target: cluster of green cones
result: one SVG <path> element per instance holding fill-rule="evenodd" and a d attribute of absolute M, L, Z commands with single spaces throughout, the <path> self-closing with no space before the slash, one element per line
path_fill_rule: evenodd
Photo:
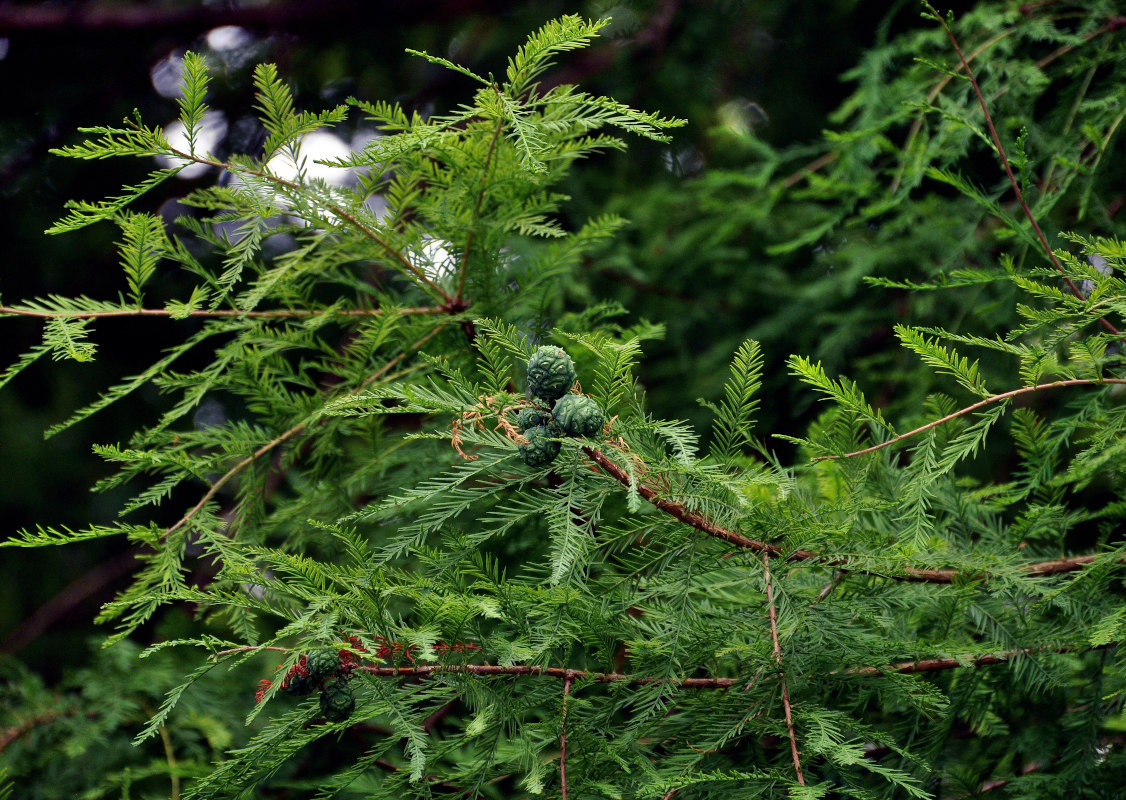
<path fill-rule="evenodd" d="M 560 437 L 589 437 L 597 435 L 601 431 L 605 418 L 603 411 L 591 397 L 570 392 L 578 377 L 571 357 L 561 348 L 553 346 L 541 346 L 532 355 L 527 364 L 528 395 L 533 405 L 520 411 L 516 422 L 524 439 L 518 444 L 518 450 L 525 463 L 532 467 L 544 467 L 554 461 L 561 449 Z"/>

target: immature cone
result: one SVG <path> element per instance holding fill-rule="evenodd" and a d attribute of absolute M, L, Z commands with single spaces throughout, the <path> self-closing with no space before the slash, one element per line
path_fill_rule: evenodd
<path fill-rule="evenodd" d="M 526 464 L 532 467 L 542 467 L 552 462 L 557 456 L 562 445 L 552 438 L 558 433 L 543 425 L 530 428 L 522 433 L 527 442 L 521 442 L 518 446 L 518 451 Z"/>
<path fill-rule="evenodd" d="M 312 678 L 307 668 L 307 660 L 306 656 L 301 656 L 299 661 L 287 672 L 282 681 L 281 690 L 289 695 L 302 696 L 310 693 L 315 689 L 317 681 Z"/>
<path fill-rule="evenodd" d="M 543 410 L 534 408 L 525 408 L 520 411 L 517 418 L 517 425 L 522 433 L 533 427 L 540 426 L 548 426 L 551 421 L 551 417 L 549 413 Z"/>
<path fill-rule="evenodd" d="M 577 375 L 571 358 L 563 349 L 555 346 L 541 346 L 536 350 L 528 361 L 527 370 L 528 389 L 531 395 L 550 402 L 564 395 L 577 380 Z"/>
<path fill-rule="evenodd" d="M 340 657 L 336 651 L 316 651 L 309 655 L 306 662 L 306 668 L 314 682 L 318 683 L 325 678 L 335 674 L 340 669 Z"/>
<path fill-rule="evenodd" d="M 558 400 L 554 406 L 552 414 L 560 428 L 570 436 L 583 437 L 595 436 L 601 429 L 605 419 L 602 411 L 594 400 L 586 396 L 574 394 L 567 394 Z"/>
<path fill-rule="evenodd" d="M 327 682 L 320 697 L 320 709 L 323 716 L 331 722 L 339 722 L 347 719 L 355 708 L 355 698 L 346 678 L 337 678 Z"/>

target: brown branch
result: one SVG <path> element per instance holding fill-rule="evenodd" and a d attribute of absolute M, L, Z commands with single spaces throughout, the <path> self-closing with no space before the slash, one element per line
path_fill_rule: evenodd
<path fill-rule="evenodd" d="M 435 775 L 426 775 L 425 778 L 429 783 L 431 788 L 446 792 L 452 792 L 464 795 L 466 790 L 460 787 L 442 779 Z M 388 772 L 400 772 L 402 768 L 389 761 L 382 759 L 375 759 L 372 763 L 377 767 Z M 359 726 L 351 726 L 354 728 Z"/>
<path fill-rule="evenodd" d="M 224 473 L 205 493 L 200 500 L 173 525 L 164 531 L 161 538 L 165 538 L 181 528 L 194 518 L 225 484 L 246 467 L 281 444 L 303 431 L 324 413 L 318 410 L 312 417 L 288 429 L 260 447 L 251 454 L 238 462 Z M 403 360 L 409 351 L 406 351 L 391 359 L 378 370 L 367 378 L 357 387 L 349 392 L 345 396 L 356 394 L 384 375 L 392 368 Z M 415 350 L 444 328 L 443 324 L 435 327 L 411 346 L 410 350 Z"/>
<path fill-rule="evenodd" d="M 5 32 L 24 31 L 53 33 L 78 31 L 84 33 L 96 32 L 119 33 L 123 31 L 169 32 L 189 41 L 197 32 L 225 25 L 235 25 L 270 31 L 289 30 L 307 33 L 311 27 L 322 27 L 329 31 L 343 19 L 357 19 L 360 24 L 371 24 L 364 14 L 373 10 L 369 4 L 353 0 L 318 0 L 318 2 L 291 2 L 238 6 L 234 3 L 177 5 L 151 2 L 117 3 L 113 2 L 19 5 L 9 2 L 0 4 L 0 30 Z M 430 24 L 438 21 L 461 20 L 470 12 L 498 13 L 510 10 L 510 4 L 491 0 L 441 0 L 423 5 L 409 0 L 385 0 L 378 5 L 379 21 L 385 30 L 423 22 Z"/>
<path fill-rule="evenodd" d="M 994 779 L 984 782 L 979 788 L 976 794 L 981 794 L 1001 788 L 1009 783 L 1012 779 Z M 1021 768 L 1019 775 L 1023 776 L 1043 769 L 1047 765 L 1037 762 L 1030 762 Z"/>
<path fill-rule="evenodd" d="M 783 666 L 783 656 L 777 626 L 776 607 L 773 594 L 772 581 L 769 565 L 769 556 L 765 551 L 762 555 L 766 593 L 768 604 L 768 614 L 775 661 L 778 667 L 784 713 L 791 750 L 791 754 L 798 783 L 804 787 L 805 782 L 800 760 L 800 756 L 793 724 L 791 706 L 789 697 L 788 686 Z"/>
<path fill-rule="evenodd" d="M 1104 25 L 1085 35 L 1082 41 L 1078 44 L 1069 44 L 1063 45 L 1051 53 L 1036 62 L 1036 66 L 1041 69 L 1074 49 L 1082 44 L 1087 44 L 1092 40 L 1106 33 L 1114 32 L 1126 26 L 1126 16 L 1119 16 L 1111 19 Z"/>
<path fill-rule="evenodd" d="M 824 556 L 808 550 L 801 549 L 788 551 L 777 545 L 749 538 L 721 526 L 676 501 L 660 497 L 655 489 L 639 481 L 636 486 L 637 493 L 658 508 L 684 523 L 712 536 L 752 551 L 782 557 L 788 562 L 815 561 L 831 566 L 846 566 L 854 571 L 845 558 Z M 918 582 L 950 583 L 959 572 L 955 570 L 925 569 L 905 566 L 903 575 L 891 575 L 886 577 Z M 632 486 L 629 475 L 603 453 L 590 447 L 583 447 L 584 452 L 608 474 L 624 486 Z"/>
<path fill-rule="evenodd" d="M 165 725 L 161 724 L 158 728 L 169 770 L 171 786 L 170 787 L 170 800 L 180 800 L 180 778 L 177 771 L 178 767 L 170 735 Z M 145 711 L 151 715 L 151 712 Z"/>
<path fill-rule="evenodd" d="M 790 188 L 798 183 L 804 178 L 835 160 L 839 155 L 839 151 L 833 150 L 804 166 L 787 177 L 783 182 L 784 188 Z M 974 61 L 983 52 L 1014 33 L 1016 29 L 1010 29 L 999 33 L 977 47 L 967 55 L 966 62 Z M 919 115 L 913 120 L 901 150 L 905 154 L 909 152 L 923 125 L 923 115 Z M 1082 43 L 1086 44 L 1098 36 L 1121 27 L 1126 18 L 1116 18 L 1105 25 L 1085 36 Z M 929 91 L 926 97 L 927 106 L 931 105 L 955 76 L 947 73 Z M 1038 67 L 1042 69 L 1079 45 L 1069 44 L 1061 47 L 1036 62 Z M 890 187 L 890 193 L 895 194 L 902 180 L 903 167 L 901 166 Z M 963 69 L 960 64 L 958 70 Z"/>
<path fill-rule="evenodd" d="M 246 645 L 216 652 L 212 657 L 218 658 L 238 653 L 261 651 L 273 651 L 287 653 L 292 651 L 288 648 L 275 646 L 261 645 Z"/>
<path fill-rule="evenodd" d="M 310 422 L 306 421 L 295 425 L 261 446 L 248 456 L 238 462 L 212 484 L 197 503 L 174 524 L 164 531 L 161 538 L 166 538 L 184 526 L 197 515 L 218 492 L 222 487 L 246 467 L 253 463 L 259 458 L 270 452 L 276 447 L 306 429 Z"/>
<path fill-rule="evenodd" d="M 73 611 L 89 598 L 102 591 L 119 579 L 133 571 L 138 566 L 137 555 L 142 551 L 140 547 L 131 547 L 94 567 L 76 578 L 19 624 L 0 644 L 0 651 L 15 655 L 35 640 L 53 625 Z"/>
<path fill-rule="evenodd" d="M 168 309 L 146 308 L 83 312 L 79 311 L 45 311 L 4 306 L 0 306 L 0 315 L 22 316 L 40 318 L 90 319 L 125 317 L 191 317 L 214 318 L 223 317 L 281 319 L 317 317 L 321 316 L 364 317 L 380 316 L 387 312 L 383 309 L 358 309 L 324 310 L 297 309 L 285 310 L 245 311 L 236 309 L 194 310 L 184 313 Z M 439 306 L 398 308 L 393 312 L 405 315 L 440 314 L 449 313 L 449 309 Z"/>
<path fill-rule="evenodd" d="M 783 182 L 784 188 L 791 188 L 802 180 L 818 170 L 836 160 L 841 153 L 837 150 L 831 150 L 797 170 L 789 176 Z"/>
<path fill-rule="evenodd" d="M 367 238 L 379 245 L 383 250 L 395 258 L 404 269 L 415 277 L 420 283 L 434 291 L 445 302 L 447 310 L 456 305 L 458 311 L 463 308 L 462 304 L 455 303 L 454 298 L 437 284 L 405 256 L 402 251 L 392 245 L 375 231 L 371 230 L 352 214 L 341 207 L 331 202 L 327 202 L 324 207 L 348 222 Z M 264 171 L 207 158 L 169 147 L 169 152 L 180 158 L 226 170 L 235 174 L 241 173 L 254 176 L 294 191 L 300 191 L 303 187 L 299 184 Z"/>
<path fill-rule="evenodd" d="M 447 716 L 457 707 L 460 702 L 459 698 L 455 697 L 429 715 L 424 721 L 421 726 L 424 732 L 429 733 L 436 729 L 443 719 Z"/>
<path fill-rule="evenodd" d="M 986 123 L 1000 159 L 1016 198 L 1039 241 L 1055 269 L 1059 272 L 1074 295 L 1082 300 L 1086 296 L 1065 272 L 1025 199 L 1015 176 L 1003 145 L 996 130 L 992 116 L 979 85 L 975 74 L 967 61 L 959 43 L 943 17 L 934 9 L 928 5 L 944 31 L 956 52 L 969 79 L 985 118 Z M 1104 318 L 1099 318 L 1100 324 L 1113 335 L 1121 337 L 1121 332 Z"/>
<path fill-rule="evenodd" d="M 812 459 L 813 461 L 834 460 L 854 457 L 878 451 L 911 437 L 931 429 L 990 404 L 1021 395 L 1048 389 L 1068 386 L 1106 384 L 1126 384 L 1126 379 L 1106 378 L 1108 379 L 1072 379 L 1056 381 L 1017 389 L 991 396 L 966 407 L 879 444 L 860 450 L 844 454 L 819 456 Z"/>
<path fill-rule="evenodd" d="M 1073 647 L 1065 646 L 1058 648 L 1025 648 L 993 654 L 987 654 L 970 658 L 936 658 L 902 662 L 886 667 L 864 667 L 847 670 L 840 674 L 868 676 L 878 676 L 890 673 L 907 674 L 923 673 L 946 670 L 968 665 L 975 667 L 993 665 L 1007 662 L 1015 657 L 1031 655 L 1044 652 L 1059 653 L 1073 652 Z"/>
<path fill-rule="evenodd" d="M 710 535 L 754 552 L 782 557 L 788 562 L 813 561 L 828 566 L 841 567 L 855 572 L 911 582 L 950 583 L 960 577 L 982 579 L 991 577 L 991 573 L 980 571 L 968 575 L 956 569 L 941 569 L 921 568 L 908 565 L 899 567 L 903 574 L 890 574 L 872 569 L 861 569 L 850 563 L 847 557 L 828 556 L 802 549 L 789 551 L 777 545 L 749 538 L 721 526 L 676 501 L 660 497 L 657 491 L 648 485 L 638 482 L 635 490 L 651 504 L 682 522 Z M 1098 556 L 1091 554 L 1025 564 L 1019 567 L 1020 571 L 1031 576 L 1041 576 L 1073 571 L 1095 561 Z M 632 486 L 629 475 L 602 452 L 590 447 L 583 447 L 583 451 L 604 471 L 624 486 Z"/>
<path fill-rule="evenodd" d="M 889 194 L 895 194 L 899 187 L 907 164 L 906 156 L 910 153 L 915 140 L 921 130 L 925 114 L 921 112 L 913 121 L 901 150 L 905 157 L 889 189 Z M 967 56 L 967 61 L 972 61 L 983 52 L 1014 33 L 1016 29 L 1011 29 L 999 33 L 980 45 Z M 940 79 L 928 93 L 926 97 L 926 103 L 928 107 L 932 105 L 945 88 L 954 79 L 954 74 L 947 74 Z"/>
<path fill-rule="evenodd" d="M 259 26 L 274 26 L 313 21 L 325 13 L 336 14 L 345 13 L 354 3 L 328 0 L 315 6 L 297 3 L 237 9 L 191 6 L 176 7 L 163 4 L 141 3 L 122 5 L 98 2 L 49 6 L 45 5 L 23 6 L 6 3 L 0 8 L 0 29 L 7 31 L 117 31 L 179 29 L 183 26 L 195 27 L 224 25 Z M 320 4 L 328 7 L 320 10 Z"/>
<path fill-rule="evenodd" d="M 631 685 L 674 684 L 683 689 L 729 689 L 740 684 L 746 689 L 751 686 L 740 679 L 723 677 L 671 679 L 651 677 L 640 677 L 623 673 L 603 673 L 580 670 L 530 665 L 495 665 L 477 664 L 443 665 L 436 664 L 407 667 L 360 666 L 355 669 L 377 677 L 410 677 L 427 678 L 443 674 L 466 674 L 482 676 L 545 676 L 572 682 L 576 679 L 587 679 L 597 683 L 627 683 Z M 968 658 L 937 658 L 904 662 L 884 667 L 863 667 L 830 674 L 876 676 L 891 673 L 907 674 L 933 672 L 969 666 L 985 666 L 1003 663 L 1017 656 L 1041 653 L 1064 653 L 1076 651 L 1073 647 L 1064 646 L 1057 648 L 1028 648 Z M 41 714 L 4 731 L 0 738 L 0 753 L 14 741 L 29 731 L 58 719 L 78 714 L 77 709 L 63 712 L 52 711 Z M 257 650 L 291 652 L 286 648 L 271 646 L 243 646 L 217 652 L 214 657 Z M 92 718 L 98 714 L 89 710 L 85 716 Z M 1118 646 L 1113 642 L 1095 649 Z"/>
<path fill-rule="evenodd" d="M 830 581 L 818 594 L 814 600 L 810 605 L 812 606 L 817 604 L 824 600 L 843 580 L 847 576 L 849 571 L 845 569 L 838 569 L 834 574 Z"/>
<path fill-rule="evenodd" d="M 574 677 L 574 672 L 568 669 L 564 678 L 564 684 L 561 714 L 560 751 L 560 768 L 561 800 L 568 800 L 568 790 L 566 772 L 566 724 L 567 702 Z"/>
<path fill-rule="evenodd" d="M 59 719 L 79 715 L 78 710 L 70 710 L 66 711 L 48 711 L 33 717 L 20 724 L 7 729 L 0 736 L 0 754 L 14 741 L 37 727 L 49 724 Z M 88 710 L 84 715 L 89 718 L 94 718 L 96 713 Z"/>
<path fill-rule="evenodd" d="M 945 800 L 968 800 L 981 794 L 1001 788 L 1010 783 L 1014 778 L 1040 771 L 1050 766 L 1052 762 L 1030 762 L 1022 766 L 1018 773 L 1012 777 L 995 779 L 984 782 L 973 795 L 963 795 L 957 798 L 951 797 L 942 798 Z M 1126 736 L 1119 734 L 1114 736 L 1102 737 L 1099 741 L 1097 746 L 1108 750 L 1126 742 Z"/>
<path fill-rule="evenodd" d="M 737 678 L 720 677 L 675 679 L 652 677 L 641 677 L 627 673 L 601 672 L 534 665 L 442 664 L 391 667 L 364 665 L 355 668 L 375 677 L 428 678 L 445 674 L 460 674 L 487 677 L 514 677 L 537 676 L 566 680 L 584 679 L 597 683 L 625 683 L 631 686 L 667 684 L 686 689 L 729 689 L 739 684 L 748 690 L 752 684 Z M 1040 654 L 1055 654 L 1077 652 L 1074 646 L 1034 647 L 975 656 L 947 657 L 907 661 L 884 666 L 870 666 L 830 672 L 829 675 L 879 676 L 892 673 L 901 674 L 929 673 L 968 666 L 977 667 L 1005 663 L 1016 657 Z M 262 648 L 244 647 L 223 651 L 217 655 Z M 1118 641 L 1087 649 L 1095 650 L 1118 646 Z"/>
<path fill-rule="evenodd" d="M 652 677 L 642 677 L 621 673 L 607 673 L 533 665 L 499 665 L 477 664 L 443 665 L 435 664 L 401 667 L 360 666 L 356 669 L 378 677 L 411 677 L 426 678 L 443 674 L 467 674 L 487 677 L 506 676 L 545 676 L 563 680 L 588 679 L 597 683 L 616 683 L 623 682 L 633 686 L 670 683 L 674 683 L 681 688 L 692 689 L 727 689 L 739 683 L 737 679 L 720 677 L 706 678 L 686 678 L 675 680 Z"/>

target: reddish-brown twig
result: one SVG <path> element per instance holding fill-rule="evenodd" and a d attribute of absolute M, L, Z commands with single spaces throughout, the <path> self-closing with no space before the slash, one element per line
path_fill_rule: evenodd
<path fill-rule="evenodd" d="M 564 679 L 563 696 L 561 712 L 560 751 L 560 772 L 561 794 L 562 800 L 568 800 L 568 790 L 566 770 L 566 726 L 567 702 L 574 677 L 574 672 L 567 669 Z"/>
<path fill-rule="evenodd" d="M 1126 379 L 1106 378 L 1108 379 L 1072 379 L 1055 381 L 1017 389 L 991 396 L 959 410 L 874 446 L 844 454 L 819 456 L 812 459 L 813 461 L 832 460 L 854 457 L 878 451 L 952 420 L 970 413 L 990 404 L 1022 395 L 1048 389 L 1069 386 L 1105 384 L 1126 384 Z"/>
<path fill-rule="evenodd" d="M 687 678 L 673 680 L 651 677 L 643 677 L 622 673 L 607 673 L 532 665 L 509 665 L 463 664 L 449 665 L 433 664 L 402 667 L 363 666 L 356 669 L 378 677 L 414 677 L 425 678 L 443 674 L 465 674 L 489 677 L 516 676 L 542 676 L 565 680 L 570 673 L 572 679 L 583 678 L 596 683 L 614 683 L 623 682 L 632 685 L 648 685 L 662 683 L 673 683 L 681 688 L 690 689 L 727 689 L 738 683 L 737 679 L 720 677 L 706 678 Z"/>
<path fill-rule="evenodd" d="M 627 673 L 612 673 L 530 665 L 450 664 L 427 664 L 421 665 L 390 667 L 368 665 L 354 668 L 376 677 L 428 678 L 448 674 L 461 674 L 485 677 L 514 677 L 539 676 L 565 680 L 583 679 L 595 683 L 625 683 L 633 686 L 668 684 L 685 689 L 729 689 L 740 684 L 747 690 L 754 684 L 738 678 L 719 677 L 674 679 L 639 676 Z M 1073 652 L 1076 648 L 1069 646 L 1026 648 L 995 653 L 905 661 L 890 665 L 862 667 L 827 673 L 833 675 L 877 676 L 892 673 L 904 674 L 927 673 L 969 666 L 986 666 L 1004 663 L 1016 657 L 1040 654 Z M 260 648 L 239 647 L 217 653 L 216 657 Z M 1104 646 L 1117 646 L 1116 642 Z"/>
<path fill-rule="evenodd" d="M 791 754 L 798 784 L 804 786 L 805 782 L 800 760 L 800 755 L 792 718 L 792 712 L 788 689 L 788 685 L 783 664 L 783 656 L 778 633 L 776 610 L 772 585 L 772 579 L 769 566 L 769 557 L 768 553 L 762 553 L 762 559 L 764 570 L 764 577 L 768 608 L 768 615 L 774 656 L 778 669 L 784 713 L 791 750 Z"/>
<path fill-rule="evenodd" d="M 749 538 L 723 527 L 676 501 L 660 497 L 656 490 L 642 483 L 632 484 L 628 474 L 603 453 L 590 447 L 583 447 L 584 452 L 607 474 L 625 486 L 634 486 L 640 495 L 659 509 L 679 520 L 710 535 L 754 552 L 783 557 L 789 562 L 814 561 L 823 565 L 841 567 L 852 571 L 911 582 L 950 583 L 964 574 L 956 569 L 935 569 L 901 565 L 887 572 L 859 568 L 845 557 L 829 556 L 802 549 L 787 550 L 777 545 Z M 1097 555 L 1082 555 L 1025 564 L 1017 568 L 1026 575 L 1041 576 L 1073 571 L 1095 561 Z M 991 577 L 991 573 L 977 571 L 964 577 L 984 579 Z"/>

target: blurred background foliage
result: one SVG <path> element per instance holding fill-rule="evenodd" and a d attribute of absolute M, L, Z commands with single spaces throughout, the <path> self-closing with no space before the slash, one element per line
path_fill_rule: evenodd
<path fill-rule="evenodd" d="M 398 101 L 425 114 L 457 105 L 473 90 L 464 78 L 404 54 L 404 48 L 425 49 L 488 74 L 539 24 L 565 13 L 614 17 L 614 25 L 596 47 L 568 58 L 548 82 L 569 82 L 640 108 L 690 120 L 669 145 L 644 142 L 580 165 L 568 185 L 567 225 L 601 212 L 622 213 L 632 224 L 587 263 L 568 291 L 569 312 L 598 299 L 618 300 L 637 319 L 665 323 L 667 337 L 649 344 L 639 372 L 655 416 L 690 419 L 703 431 L 710 416 L 697 399 L 717 399 L 733 352 L 747 336 L 762 342 L 767 378 L 758 432 L 800 435 L 818 413 L 816 398 L 782 367 L 791 352 L 820 359 L 831 376 L 845 370 L 891 417 L 920 413 L 934 378 L 899 347 L 891 327 L 904 321 L 981 334 L 1014 322 L 1014 290 L 1007 282 L 984 282 L 937 294 L 869 287 L 865 277 L 924 282 L 963 268 L 994 268 L 1001 251 L 1025 259 L 1023 244 L 999 240 L 981 207 L 925 169 L 953 165 L 995 197 L 1007 186 L 989 148 L 956 118 L 970 88 L 912 57 L 921 51 L 954 62 L 934 23 L 920 20 L 918 3 L 847 0 L 655 0 L 651 2 L 496 2 L 492 0 L 224 2 L 109 3 L 96 2 L 0 3 L 0 69 L 5 101 L 0 108 L 0 301 L 58 293 L 107 297 L 121 290 L 111 226 L 96 226 L 57 239 L 43 235 L 69 198 L 100 198 L 144 176 L 144 164 L 93 166 L 51 157 L 47 150 L 78 140 L 77 126 L 116 123 L 137 108 L 147 121 L 173 121 L 179 55 L 201 50 L 215 69 L 216 153 L 252 151 L 261 138 L 252 113 L 251 68 L 259 61 L 274 61 L 303 108 L 319 109 L 350 96 Z M 1006 142 L 1028 125 L 1029 172 L 1042 180 L 1033 201 L 1055 247 L 1057 231 L 1119 236 L 1123 159 L 1114 159 L 1121 79 L 1115 3 L 1049 3 L 990 3 L 960 19 L 963 32 Z M 42 432 L 175 341 L 167 319 L 100 324 L 100 357 L 92 363 L 38 364 L 0 392 L 0 515 L 8 532 L 38 523 L 73 526 L 112 522 L 122 497 L 88 490 L 109 468 L 90 451 L 90 442 L 125 442 L 139 418 L 154 418 L 164 398 L 143 392 L 44 443 Z M 45 691 L 71 669 L 120 669 L 125 655 L 101 656 L 92 668 L 86 642 L 96 608 L 122 586 L 135 560 L 111 540 L 5 555 L 0 563 L 0 652 L 20 658 L 3 668 L 42 675 Z M 40 339 L 37 321 L 4 319 L 0 361 L 6 365 Z M 100 717 L 116 724 L 143 716 L 142 702 L 157 703 L 164 688 L 149 684 Z M 145 201 L 174 218 L 177 198 L 215 174 L 166 183 Z M 195 754 L 203 764 L 228 745 L 228 732 L 200 730 Z M 1097 146 L 1066 151 L 1084 120 L 1080 101 L 1098 125 Z M 152 640 L 175 635 L 191 622 L 180 612 L 151 625 Z M 366 133 L 346 124 L 331 147 L 353 147 Z M 151 290 L 156 303 L 179 293 L 173 276 Z M 984 371 L 1011 386 L 1013 373 L 986 360 Z M 164 512 L 174 519 L 184 499 L 175 496 Z M 920 96 L 934 104 L 935 114 L 920 115 Z M 985 463 L 974 468 L 1004 471 L 1006 465 Z M 70 723 L 92 724 L 77 710 Z"/>

